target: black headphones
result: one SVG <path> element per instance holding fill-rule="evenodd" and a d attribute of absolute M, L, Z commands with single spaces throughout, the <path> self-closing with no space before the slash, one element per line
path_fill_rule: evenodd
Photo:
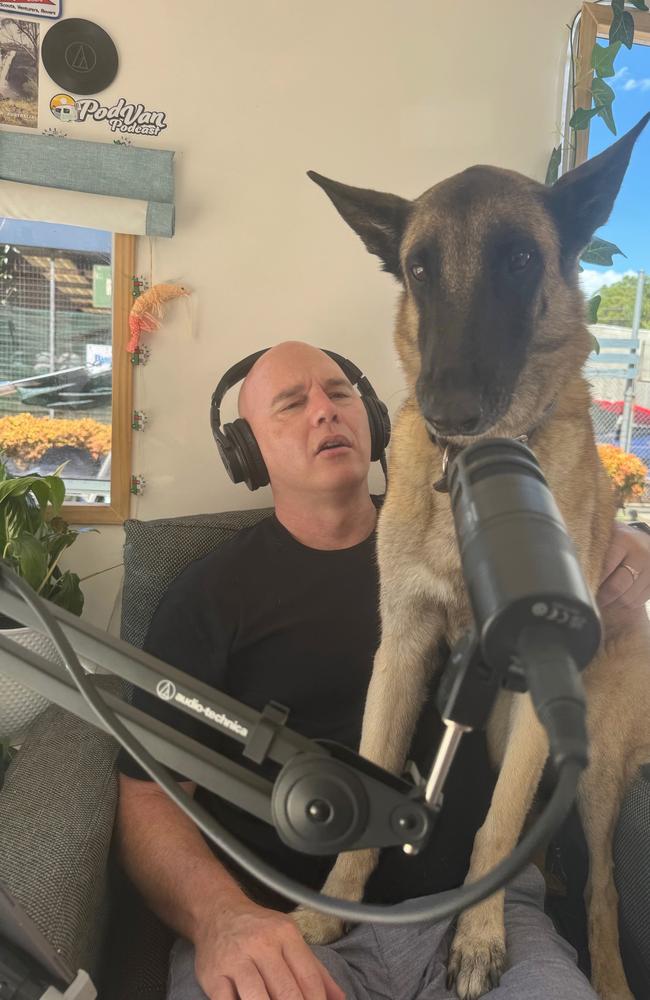
<path fill-rule="evenodd" d="M 220 408 L 225 393 L 247 375 L 255 363 L 269 348 L 255 352 L 228 369 L 219 382 L 212 395 L 210 414 L 211 429 L 220 455 L 230 478 L 234 483 L 244 482 L 251 491 L 269 484 L 269 475 L 262 455 L 250 425 L 245 419 L 240 418 L 221 427 Z M 387 407 L 377 396 L 371 384 L 358 367 L 343 357 L 329 350 L 323 351 L 337 363 L 351 383 L 357 387 L 367 412 L 371 438 L 371 461 L 380 460 L 385 473 L 385 450 L 390 440 L 391 426 Z"/>

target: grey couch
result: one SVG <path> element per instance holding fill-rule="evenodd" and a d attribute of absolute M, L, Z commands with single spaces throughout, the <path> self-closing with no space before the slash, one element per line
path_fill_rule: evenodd
<path fill-rule="evenodd" d="M 0 794 L 0 876 L 71 967 L 89 970 L 103 1000 L 163 1000 L 171 935 L 153 915 L 121 873 L 112 852 L 112 836 L 117 798 L 116 745 L 109 736 L 52 705 L 36 720 L 9 771 Z M 121 631 L 124 639 L 140 647 L 157 604 L 170 582 L 193 560 L 203 556 L 240 529 L 269 515 L 269 509 L 126 523 L 125 574 Z M 621 900 L 621 927 L 627 971 L 639 1000 L 650 994 L 650 769 L 631 787 L 622 810 L 616 836 L 616 871 Z M 102 677 L 96 682 L 128 698 L 129 686 L 114 678 Z"/>

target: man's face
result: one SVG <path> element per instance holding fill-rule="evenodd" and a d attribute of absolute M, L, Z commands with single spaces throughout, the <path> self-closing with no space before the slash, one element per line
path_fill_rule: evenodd
<path fill-rule="evenodd" d="M 365 407 L 357 392 L 334 361 L 320 351 L 305 344 L 289 343 L 276 348 L 263 357 L 249 377 L 240 402 L 241 413 L 250 423 L 267 466 L 276 501 L 279 493 L 339 492 L 357 487 L 367 479 L 370 461 L 370 431 Z"/>

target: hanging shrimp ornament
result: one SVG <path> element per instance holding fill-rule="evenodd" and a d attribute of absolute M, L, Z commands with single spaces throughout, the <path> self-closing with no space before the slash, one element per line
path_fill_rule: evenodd
<path fill-rule="evenodd" d="M 133 353 L 138 348 L 141 332 L 154 332 L 159 328 L 162 315 L 162 304 L 173 299 L 191 294 L 183 285 L 176 284 L 160 283 L 153 286 L 138 297 L 135 301 L 129 313 L 129 326 L 131 334 L 126 351 Z"/>

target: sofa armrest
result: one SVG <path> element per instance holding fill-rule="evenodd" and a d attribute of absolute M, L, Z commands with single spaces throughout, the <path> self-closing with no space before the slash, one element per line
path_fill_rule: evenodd
<path fill-rule="evenodd" d="M 620 916 L 621 948 L 628 977 L 637 996 L 650 996 L 650 866 L 647 861 L 650 856 L 650 763 L 641 768 L 639 775 L 628 790 L 622 806 L 615 835 L 614 847 L 615 878 L 620 900 Z"/>
<path fill-rule="evenodd" d="M 73 969 L 83 968 L 94 977 L 101 959 L 101 947 L 108 915 L 107 892 L 107 866 L 117 800 L 116 756 L 118 747 L 113 737 L 52 704 L 37 718 L 7 772 L 0 797 L 0 875 L 10 891 L 54 947 Z M 97 677 L 96 685 L 120 696 L 125 691 L 124 682 L 112 677 Z"/>

